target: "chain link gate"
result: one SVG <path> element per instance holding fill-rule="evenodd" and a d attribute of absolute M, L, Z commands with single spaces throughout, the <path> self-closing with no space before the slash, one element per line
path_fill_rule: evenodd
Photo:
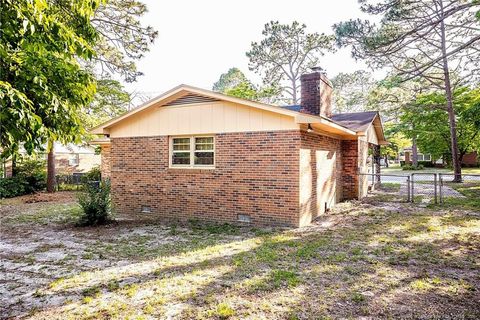
<path fill-rule="evenodd" d="M 359 182 L 362 190 L 367 190 L 367 193 L 383 201 L 398 202 L 411 202 L 412 198 L 411 194 L 412 190 L 411 181 L 411 177 L 403 175 L 387 174 L 366 173 L 359 175 Z M 366 195 L 362 193 L 362 197 Z"/>

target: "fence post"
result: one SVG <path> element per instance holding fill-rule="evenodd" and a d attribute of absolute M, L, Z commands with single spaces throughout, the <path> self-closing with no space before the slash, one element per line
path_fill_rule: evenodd
<path fill-rule="evenodd" d="M 415 196 L 414 189 L 414 173 L 412 173 L 411 176 L 411 202 L 414 203 L 414 194 Z"/>
<path fill-rule="evenodd" d="M 440 173 L 438 174 L 439 180 L 439 203 L 442 204 L 443 202 L 443 181 L 442 174 Z"/>
<path fill-rule="evenodd" d="M 410 176 L 407 176 L 407 202 L 411 202 L 411 192 L 410 188 L 411 188 Z"/>
<path fill-rule="evenodd" d="M 438 174 L 434 173 L 434 200 L 435 204 L 439 203 L 437 201 L 437 175 Z"/>

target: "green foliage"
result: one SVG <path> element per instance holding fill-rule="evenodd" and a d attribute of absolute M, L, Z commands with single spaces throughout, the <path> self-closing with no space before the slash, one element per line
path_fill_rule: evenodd
<path fill-rule="evenodd" d="M 433 158 L 438 158 L 445 154 L 451 154 L 450 133 L 448 115 L 447 111 L 442 107 L 445 105 L 445 98 L 443 94 L 436 92 L 430 94 L 426 94 L 419 96 L 411 107 L 405 109 L 403 114 L 400 118 L 403 124 L 414 124 L 414 126 L 403 126 L 402 131 L 409 138 L 416 136 L 418 145 L 422 152 L 432 154 Z M 474 151 L 480 151 L 480 88 L 473 89 L 462 87 L 454 91 L 453 99 L 453 103 L 457 112 L 457 121 L 458 143 L 459 151 L 461 155 Z"/>
<path fill-rule="evenodd" d="M 279 88 L 287 103 L 294 104 L 299 104 L 300 75 L 308 72 L 310 68 L 318 66 L 319 58 L 328 50 L 333 50 L 332 44 L 333 38 L 324 34 L 312 33 L 307 33 L 305 25 L 295 21 L 291 24 L 281 24 L 277 21 L 272 21 L 266 24 L 262 33 L 264 37 L 260 42 L 252 42 L 251 48 L 246 54 L 250 61 L 249 68 L 262 76 L 264 83 L 272 87 Z"/>
<path fill-rule="evenodd" d="M 271 102 L 278 93 L 278 89 L 271 87 L 266 87 L 260 88 L 256 86 L 237 68 L 230 68 L 227 73 L 222 74 L 217 82 L 213 86 L 213 90 L 223 93 L 227 95 L 249 100 L 256 101 Z"/>
<path fill-rule="evenodd" d="M 235 67 L 231 67 L 227 72 L 222 74 L 217 82 L 215 82 L 212 88 L 213 91 L 224 93 L 228 90 L 234 88 L 243 83 L 248 83 L 250 82 L 242 71 Z"/>
<path fill-rule="evenodd" d="M 19 176 L 20 177 L 12 177 L 1 179 L 0 180 L 0 198 L 8 198 L 22 195 L 26 194 L 26 189 L 28 185 L 25 179 L 24 178 Z"/>
<path fill-rule="evenodd" d="M 88 182 L 97 181 L 101 181 L 101 170 L 99 166 L 95 166 L 97 167 L 94 167 L 82 176 L 82 182 L 86 183 Z"/>
<path fill-rule="evenodd" d="M 18 163 L 15 172 L 15 176 L 7 178 L 0 179 L 0 198 L 8 198 L 32 193 L 44 189 L 46 185 L 46 179 L 45 162 L 43 161 L 32 159 L 25 159 Z"/>
<path fill-rule="evenodd" d="M 407 164 L 403 166 L 402 165 L 402 170 L 408 171 L 415 170 L 423 170 L 424 168 L 425 167 L 421 164 L 420 164 L 416 166 L 408 164 Z"/>
<path fill-rule="evenodd" d="M 110 220 L 111 216 L 110 182 L 106 181 L 101 181 L 99 185 L 88 183 L 85 186 L 85 192 L 79 195 L 79 203 L 83 211 L 80 221 L 80 224 L 86 226 L 92 226 L 104 224 Z"/>
<path fill-rule="evenodd" d="M 28 184 L 27 193 L 30 193 L 35 191 L 42 190 L 46 187 L 46 165 L 45 161 L 41 160 L 33 159 L 23 159 L 17 166 L 15 170 L 15 175 L 24 178 Z"/>
<path fill-rule="evenodd" d="M 126 112 L 131 99 L 130 94 L 126 92 L 122 84 L 118 81 L 107 78 L 103 79 L 97 80 L 97 89 L 92 103 L 86 107 L 84 113 L 82 114 L 84 127 L 91 128 L 105 122 L 110 119 L 118 116 Z"/>
<path fill-rule="evenodd" d="M 235 313 L 234 309 L 224 302 L 220 303 L 219 303 L 214 311 L 209 313 L 212 316 L 216 316 L 221 319 L 227 319 L 235 315 Z"/>
<path fill-rule="evenodd" d="M 334 109 L 337 113 L 350 112 L 359 112 L 369 110 L 368 101 L 369 94 L 375 84 L 374 80 L 371 73 L 363 70 L 358 70 L 352 73 L 340 73 L 331 80 L 334 89 L 333 94 Z"/>
<path fill-rule="evenodd" d="M 16 152 L 21 141 L 28 154 L 39 148 L 48 140 L 57 140 L 65 143 L 78 141 L 78 133 L 83 131 L 79 115 L 81 108 L 89 104 L 95 92 L 95 82 L 90 72 L 81 67 L 79 60 L 90 60 L 95 54 L 93 47 L 97 38 L 97 33 L 90 21 L 101 0 L 46 1 L 6 0 L 0 3 L 2 27 L 0 46 L 0 118 L 0 140 L 3 156 Z"/>

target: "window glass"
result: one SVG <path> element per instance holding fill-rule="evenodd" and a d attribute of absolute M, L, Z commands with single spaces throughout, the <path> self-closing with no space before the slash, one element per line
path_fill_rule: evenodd
<path fill-rule="evenodd" d="M 190 138 L 174 138 L 173 141 L 173 149 L 174 151 L 185 150 L 190 150 Z"/>
<path fill-rule="evenodd" d="M 178 138 L 172 138 L 172 148 L 171 161 L 172 165 L 195 167 L 196 166 L 214 166 L 214 137 L 180 137 Z"/>
<path fill-rule="evenodd" d="M 195 146 L 194 165 L 214 165 L 214 141 L 213 137 L 195 137 Z"/>
<path fill-rule="evenodd" d="M 424 161 L 431 161 L 431 155 L 429 154 L 425 155 L 424 156 Z"/>
<path fill-rule="evenodd" d="M 174 152 L 172 158 L 172 164 L 175 165 L 189 165 L 190 163 L 190 152 Z"/>
<path fill-rule="evenodd" d="M 195 165 L 213 165 L 214 163 L 214 153 L 212 152 L 195 152 L 195 157 L 194 161 Z"/>

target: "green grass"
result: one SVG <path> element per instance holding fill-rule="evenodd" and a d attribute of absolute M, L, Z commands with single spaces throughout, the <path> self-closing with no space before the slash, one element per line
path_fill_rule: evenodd
<path fill-rule="evenodd" d="M 383 182 L 385 183 L 381 183 L 380 188 L 382 191 L 389 192 L 397 192 L 400 190 L 401 186 L 401 184 L 399 183 L 393 183 Z"/>
<path fill-rule="evenodd" d="M 440 206 L 451 208 L 459 208 L 475 210 L 480 210 L 480 183 L 476 182 L 472 183 L 446 183 L 446 185 L 452 188 L 462 194 L 466 198 L 452 197 L 444 197 L 443 202 Z"/>
<path fill-rule="evenodd" d="M 453 170 L 442 168 L 425 168 L 422 170 L 403 171 L 401 166 L 395 166 L 393 167 L 386 168 L 382 167 L 381 169 L 381 173 L 386 174 L 393 174 L 408 175 L 412 173 L 420 174 L 423 173 L 436 173 L 453 174 Z M 476 167 L 472 168 L 462 168 L 462 173 L 465 174 L 480 174 L 480 168 L 474 168 Z"/>

